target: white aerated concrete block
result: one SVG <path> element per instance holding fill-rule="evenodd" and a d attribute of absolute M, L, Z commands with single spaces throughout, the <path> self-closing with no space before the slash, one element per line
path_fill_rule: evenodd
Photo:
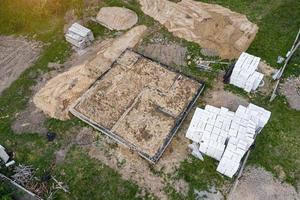
<path fill-rule="evenodd" d="M 242 88 L 246 91 L 249 92 L 252 90 L 256 90 L 263 78 L 263 74 L 260 73 L 256 71 L 258 67 L 260 60 L 260 58 L 246 53 L 245 52 L 240 55 L 240 56 L 235 65 L 230 79 L 230 84 L 232 84 L 238 87 Z"/>
<path fill-rule="evenodd" d="M 220 161 L 218 166 L 217 171 L 229 177 L 233 177 L 237 172 L 240 166 L 241 160 L 254 142 L 255 137 L 258 131 L 261 130 L 270 118 L 271 113 L 264 109 L 253 104 L 249 104 L 248 108 L 240 105 L 235 113 L 224 107 L 218 108 L 208 105 L 203 109 L 196 109 L 189 128 L 186 134 L 186 137 L 198 143 L 200 152 L 195 151 L 192 155 L 198 156 L 202 153 Z M 258 62 L 253 60 L 252 62 Z M 253 70 L 249 68 L 248 70 Z"/>

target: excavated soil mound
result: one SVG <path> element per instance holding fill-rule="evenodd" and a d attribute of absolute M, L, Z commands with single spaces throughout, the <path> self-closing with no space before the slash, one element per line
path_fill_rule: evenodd
<path fill-rule="evenodd" d="M 11 83 L 17 79 L 21 74 L 25 70 L 29 67 L 35 62 L 39 55 L 41 50 L 41 46 L 39 42 L 29 41 L 23 38 L 18 38 L 10 36 L 0 36 L 0 95 L 3 90 L 9 87 Z"/>
<path fill-rule="evenodd" d="M 236 58 L 240 55 L 240 53 L 247 50 L 251 43 L 253 41 L 258 30 L 257 26 L 249 21 L 246 16 L 232 11 L 219 5 L 203 3 L 190 0 L 183 0 L 178 3 L 171 2 L 167 0 L 139 0 L 143 12 L 158 21 L 176 36 L 191 41 L 198 43 L 202 47 L 207 49 L 216 50 L 221 58 L 231 59 Z"/>
<path fill-rule="evenodd" d="M 104 26 L 112 30 L 124 30 L 128 29 L 132 27 L 137 23 L 138 19 L 138 17 L 136 13 L 126 8 L 116 7 L 104 7 L 102 8 L 101 8 L 96 18 L 97 21 Z"/>
<path fill-rule="evenodd" d="M 294 78 L 289 78 L 285 80 L 285 81 L 280 87 L 280 92 L 284 95 L 286 96 L 288 102 L 290 107 L 297 110 L 300 110 L 300 77 L 292 77 Z"/>
<path fill-rule="evenodd" d="M 125 49 L 134 47 L 139 41 L 146 30 L 146 26 L 137 26 L 127 32 L 114 40 L 103 41 L 102 45 L 100 45 L 99 50 L 96 56 L 87 62 L 71 68 L 67 71 L 56 76 L 48 81 L 44 87 L 34 96 L 33 100 L 37 107 L 52 118 L 56 118 L 62 120 L 66 120 L 70 118 L 69 113 L 69 107 L 89 88 L 91 84 L 95 82 L 97 78 L 110 69 L 112 64 L 121 54 Z"/>

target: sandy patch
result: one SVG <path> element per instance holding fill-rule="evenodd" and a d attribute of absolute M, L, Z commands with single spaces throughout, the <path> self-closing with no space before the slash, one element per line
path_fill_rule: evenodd
<path fill-rule="evenodd" d="M 121 54 L 125 49 L 134 47 L 139 41 L 146 30 L 146 26 L 137 26 L 114 40 L 103 41 L 101 47 L 99 48 L 96 56 L 88 60 L 84 63 L 71 68 L 67 71 L 56 76 L 47 82 L 45 86 L 34 96 L 33 100 L 36 106 L 42 110 L 46 114 L 53 118 L 56 118 L 62 120 L 66 120 L 70 118 L 69 111 L 69 107 L 89 88 L 91 84 L 95 82 L 98 77 L 109 69 L 111 65 Z"/>
<path fill-rule="evenodd" d="M 120 7 L 102 7 L 97 15 L 96 20 L 101 24 L 109 29 L 114 30 L 124 30 L 128 29 L 132 27 L 137 23 L 138 19 L 138 17 L 136 13 L 129 9 Z"/>
<path fill-rule="evenodd" d="M 266 171 L 262 168 L 258 167 L 251 167 L 246 168 L 235 191 L 229 200 L 236 200 L 240 199 L 247 200 L 300 200 L 300 195 L 296 191 L 294 187 L 286 183 L 283 183 L 273 177 L 271 173 Z"/>
<path fill-rule="evenodd" d="M 245 15 L 240 14 L 218 5 L 199 2 L 191 0 L 183 0 L 177 3 L 166 0 L 139 0 L 143 12 L 158 21 L 168 29 L 172 33 L 176 36 L 191 41 L 198 43 L 203 48 L 216 50 L 221 58 L 231 59 L 236 58 L 241 54 L 239 53 L 246 51 L 254 39 L 258 29 L 257 25 L 250 22 Z"/>
<path fill-rule="evenodd" d="M 37 59 L 41 51 L 41 44 L 37 42 L 28 40 L 24 38 L 19 38 L 11 36 L 0 36 L 0 95 L 2 91 L 9 87 L 12 82 L 16 80 L 20 76 L 23 71 L 32 66 Z"/>

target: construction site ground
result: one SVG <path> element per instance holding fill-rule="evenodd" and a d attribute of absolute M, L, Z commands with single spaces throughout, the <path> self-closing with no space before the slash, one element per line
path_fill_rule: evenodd
<path fill-rule="evenodd" d="M 111 135 L 116 134 L 124 140 L 130 147 L 135 146 L 139 152 L 147 155 L 150 159 L 154 158 L 156 154 L 160 154 L 159 150 L 165 146 L 164 142 L 170 140 L 175 133 L 173 130 L 185 115 L 184 114 L 189 108 L 189 104 L 194 101 L 201 91 L 203 84 L 178 73 L 171 71 L 164 66 L 141 55 L 132 51 L 128 50 L 121 55 L 106 74 L 102 77 L 83 95 L 74 108 L 74 116 L 87 118 L 90 123 L 95 123 L 99 126 L 107 130 L 107 134 Z"/>
<path fill-rule="evenodd" d="M 222 84 L 223 66 L 215 65 L 208 71 L 199 70 L 196 66 L 196 60 L 201 58 L 208 60 L 221 60 L 216 57 L 208 57 L 201 54 L 201 48 L 198 44 L 175 37 L 170 33 L 162 25 L 143 13 L 138 1 L 80 0 L 67 3 L 61 0 L 60 5 L 48 0 L 44 6 L 33 1 L 5 1 L 0 5 L 0 38 L 10 35 L 23 42 L 26 35 L 28 44 L 38 44 L 34 51 L 22 61 L 24 65 L 14 65 L 17 72 L 6 90 L 0 95 L 0 144 L 14 153 L 14 159 L 17 163 L 30 165 L 37 169 L 36 176 L 40 178 L 45 172 L 49 172 L 68 186 L 70 193 L 66 193 L 60 190 L 54 194 L 57 199 L 196 199 L 201 193 L 208 197 L 226 198 L 234 180 L 225 178 L 216 172 L 217 162 L 206 156 L 204 162 L 191 156 L 186 146 L 191 142 L 184 136 L 196 106 L 202 107 L 207 104 L 227 107 L 234 111 L 239 104 L 246 105 L 251 102 L 271 111 L 272 116 L 268 124 L 257 138 L 255 147 L 251 152 L 245 171 L 233 196 L 235 200 L 244 198 L 245 192 L 250 199 L 299 199 L 300 181 L 299 123 L 300 119 L 299 111 L 291 108 L 283 93 L 269 104 L 270 88 L 275 84 L 271 81 L 257 92 L 248 94 L 234 87 Z M 101 41 L 119 36 L 125 32 L 108 30 L 90 20 L 104 6 L 123 6 L 136 12 L 138 16 L 138 24 L 148 25 L 148 30 L 142 41 L 137 44 L 134 50 L 146 54 L 156 60 L 169 65 L 180 72 L 197 80 L 205 80 L 207 87 L 184 122 L 156 166 L 151 164 L 134 152 L 92 128 L 76 118 L 64 121 L 50 118 L 37 109 L 32 101 L 34 95 L 48 80 L 95 55 L 97 48 Z M 207 3 L 215 3 L 247 16 L 249 20 L 257 25 L 259 29 L 255 39 L 247 51 L 262 58 L 268 65 L 261 68 L 270 81 L 271 70 L 280 66 L 276 63 L 278 55 L 284 56 L 290 47 L 299 28 L 300 4 L 297 0 L 278 0 L 271 2 L 230 1 L 220 0 L 202 0 Z M 97 40 L 84 55 L 79 56 L 65 41 L 63 35 L 64 25 L 68 24 L 78 20 L 93 31 Z M 300 76 L 295 64 L 299 64 L 299 53 L 287 68 L 287 77 L 283 81 L 291 79 L 289 75 Z M 10 71 L 0 65 L 0 80 L 6 78 Z M 58 133 L 52 142 L 48 141 L 45 135 L 48 131 Z M 296 98 L 295 93 L 299 87 L 289 84 L 292 98 Z M 0 44 L 0 58 L 6 57 L 8 51 Z M 52 183 L 45 183 L 46 187 L 51 187 Z M 175 107 L 175 112 L 179 112 L 180 108 Z M 15 8 L 19 8 L 20 12 L 14 12 Z M 0 194 L 2 190 L 2 183 L 0 183 Z M 6 173 L 1 168 L 0 173 Z M 174 65 L 170 62 L 174 59 Z"/>

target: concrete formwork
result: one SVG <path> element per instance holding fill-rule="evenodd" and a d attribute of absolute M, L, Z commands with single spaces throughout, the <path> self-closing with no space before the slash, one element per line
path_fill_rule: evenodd
<path fill-rule="evenodd" d="M 157 162 L 177 131 L 186 116 L 204 88 L 204 84 L 184 75 L 131 50 L 126 50 L 112 65 L 110 69 L 98 79 L 86 93 L 80 97 L 70 110 L 75 116 L 119 142 L 136 151 L 143 157 L 153 163 Z"/>

